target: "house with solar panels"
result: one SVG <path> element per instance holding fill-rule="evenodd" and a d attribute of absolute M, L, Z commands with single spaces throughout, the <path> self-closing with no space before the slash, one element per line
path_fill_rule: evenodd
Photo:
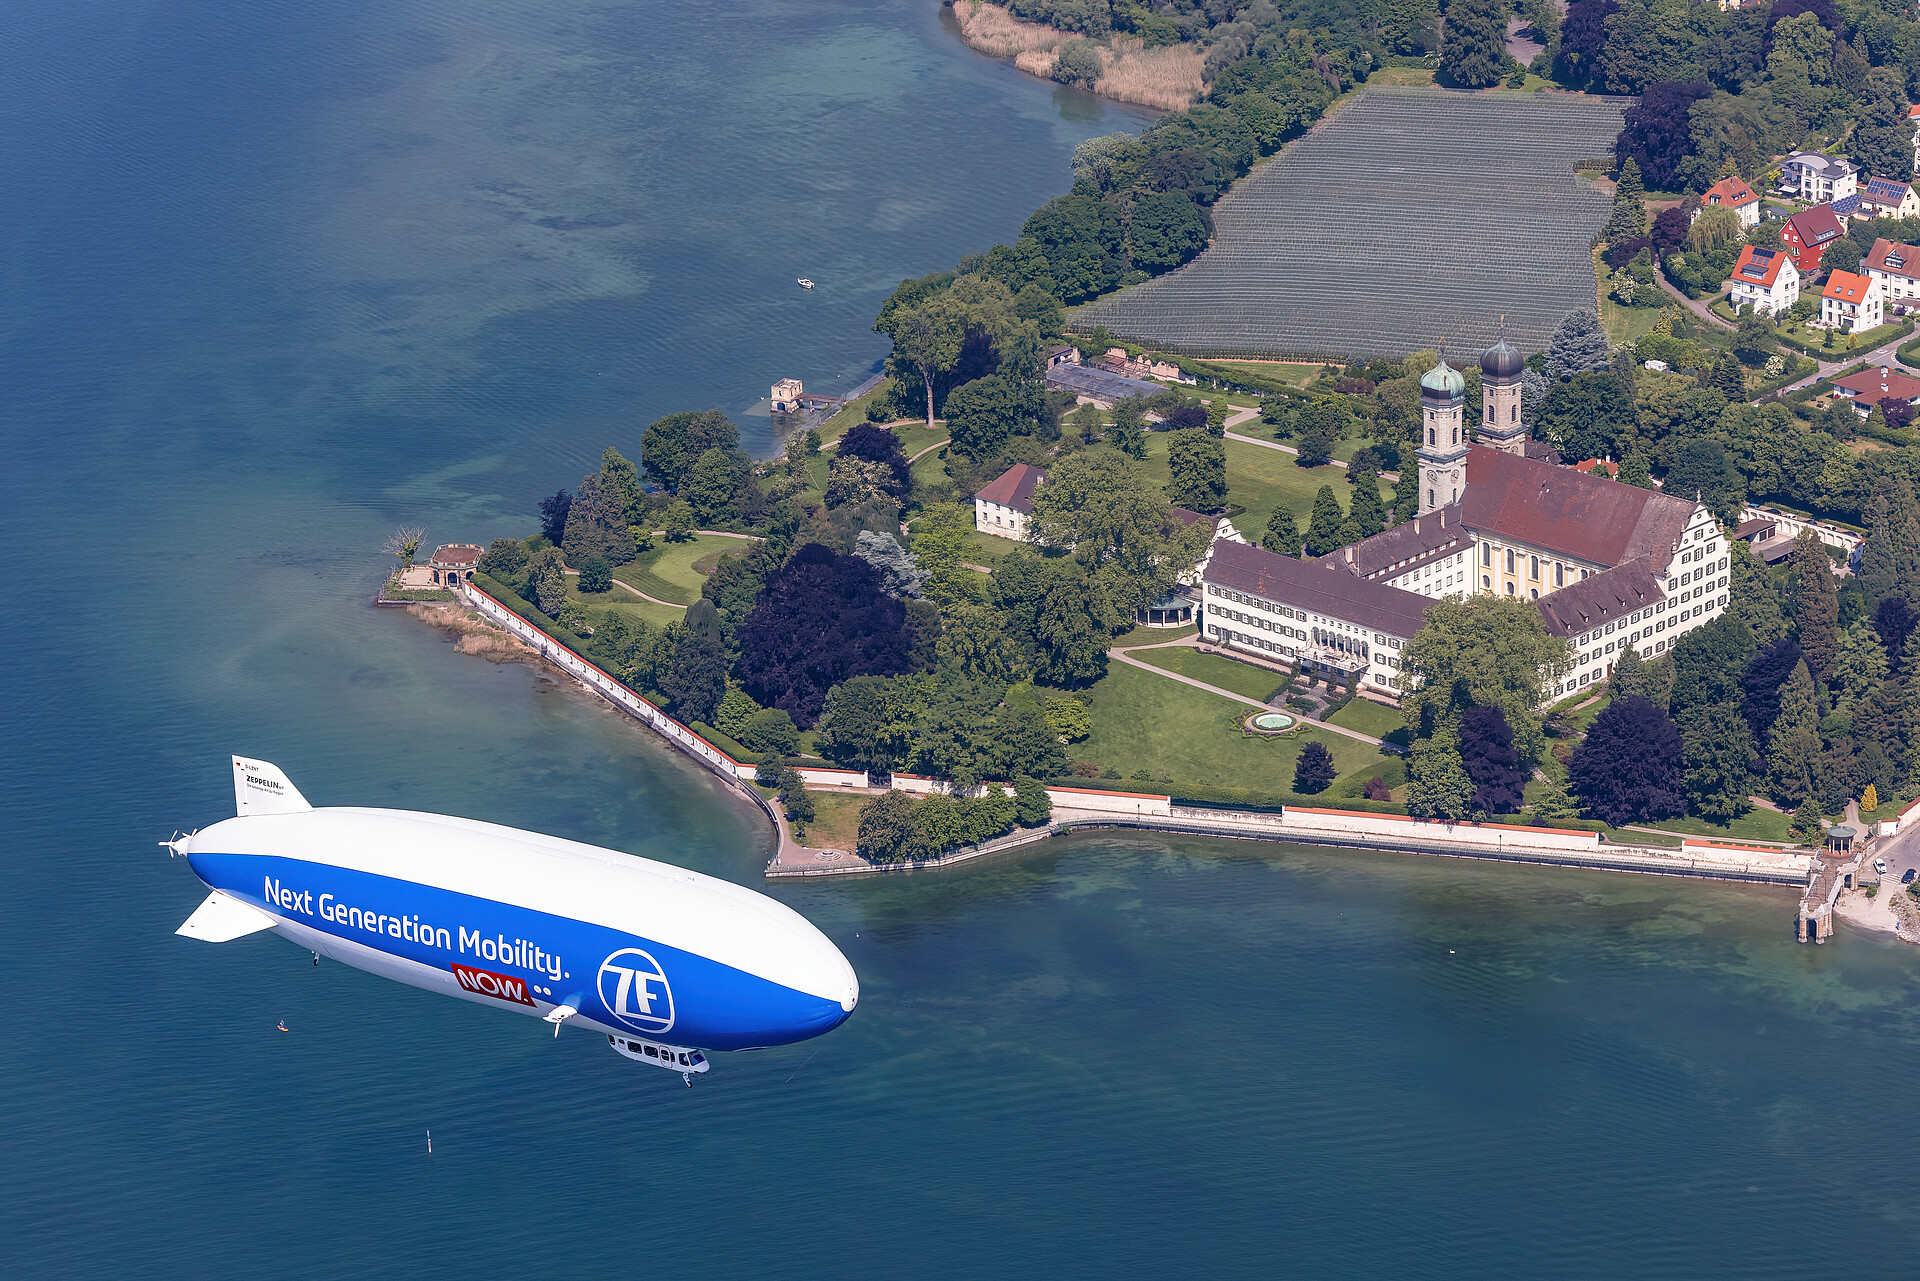
<path fill-rule="evenodd" d="M 1781 315 L 1798 301 L 1800 288 L 1800 273 L 1790 253 L 1747 245 L 1742 251 L 1729 278 L 1729 292 L 1732 305 L 1737 309 L 1750 306 L 1759 314 Z"/>

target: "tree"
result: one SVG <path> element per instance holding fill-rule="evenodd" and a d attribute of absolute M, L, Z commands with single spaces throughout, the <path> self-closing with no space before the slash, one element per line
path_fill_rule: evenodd
<path fill-rule="evenodd" d="M 1781 692 L 1780 709 L 1768 736 L 1768 764 L 1772 793 L 1776 801 L 1785 806 L 1797 805 L 1814 793 L 1817 764 L 1823 746 L 1819 730 L 1820 713 L 1819 702 L 1807 663 L 1803 661 L 1797 665 Z"/>
<path fill-rule="evenodd" d="M 1778 594 L 1765 567 L 1745 542 L 1733 539 L 1729 544 L 1730 554 L 1729 600 L 1728 613 L 1746 625 L 1757 643 L 1769 643 L 1785 634 L 1787 629 Z"/>
<path fill-rule="evenodd" d="M 1330 753 L 1324 744 L 1316 740 L 1307 742 L 1296 759 L 1293 788 L 1298 794 L 1317 794 L 1331 784 L 1337 772 Z"/>
<path fill-rule="evenodd" d="M 1607 682 L 1609 697 L 1615 699 L 1638 696 L 1651 698 L 1649 691 L 1648 666 L 1637 649 L 1624 646 Z"/>
<path fill-rule="evenodd" d="M 1822 679 L 1831 667 L 1837 649 L 1838 597 L 1832 570 L 1832 562 L 1815 532 L 1807 527 L 1796 537 L 1793 551 L 1794 593 L 1794 617 L 1800 646 L 1815 677 Z"/>
<path fill-rule="evenodd" d="M 566 602 L 567 596 L 561 553 L 554 547 L 543 547 L 532 555 L 528 563 L 526 597 L 549 617 L 555 617 Z"/>
<path fill-rule="evenodd" d="M 836 456 L 856 458 L 884 466 L 891 477 L 879 485 L 880 492 L 896 502 L 904 502 L 911 489 L 910 464 L 901 447 L 899 438 L 891 429 L 871 423 L 860 423 L 849 429 L 841 438 L 836 448 Z M 955 394 L 966 389 L 963 385 Z"/>
<path fill-rule="evenodd" d="M 611 564 L 603 555 L 592 555 L 580 567 L 578 587 L 582 593 L 603 593 L 611 590 L 612 586 Z"/>
<path fill-rule="evenodd" d="M 717 612 L 711 602 L 703 599 L 695 602 L 687 611 L 682 635 L 674 651 L 671 668 L 662 684 L 662 692 L 674 700 L 676 713 L 686 722 L 707 722 L 716 712 L 725 694 L 727 662 Z"/>
<path fill-rule="evenodd" d="M 1050 74 L 1054 80 L 1067 84 L 1077 84 L 1089 89 L 1105 74 L 1100 54 L 1100 48 L 1092 39 L 1078 38 L 1066 41 L 1058 47 Z"/>
<path fill-rule="evenodd" d="M 1603 234 L 1610 244 L 1618 245 L 1645 237 L 1650 227 L 1645 206 L 1645 190 L 1640 169 L 1634 160 L 1629 159 L 1621 166 L 1609 219 Z"/>
<path fill-rule="evenodd" d="M 633 560 L 637 553 L 630 530 L 625 499 L 618 492 L 608 492 L 596 472 L 582 479 L 570 508 L 562 544 L 567 561 L 577 566 L 593 555 L 604 556 L 611 564 L 623 565 Z"/>
<path fill-rule="evenodd" d="M 1189 525 L 1173 516 L 1163 496 L 1152 493 L 1134 462 L 1104 451 L 1072 453 L 1050 468 L 1048 482 L 1035 491 L 1029 528 L 1049 547 L 1074 549 L 1074 559 L 1085 568 L 1117 618 L 1127 617 L 1167 592 L 1181 575 L 1195 568 L 1212 535 L 1204 522 Z"/>
<path fill-rule="evenodd" d="M 1645 489 L 1653 489 L 1654 486 L 1647 457 L 1637 448 L 1622 459 L 1616 479 L 1622 483 Z"/>
<path fill-rule="evenodd" d="M 742 687 L 764 706 L 785 708 L 803 730 L 813 727 L 829 690 L 849 677 L 866 674 L 895 674 L 908 670 L 910 642 L 902 603 L 882 591 L 880 578 L 864 560 L 840 554 L 816 542 L 799 547 L 785 565 L 770 574 L 754 607 L 735 632 L 741 655 L 737 667 Z"/>
<path fill-rule="evenodd" d="M 1276 505 L 1271 515 L 1260 543 L 1266 549 L 1281 555 L 1297 557 L 1302 549 L 1302 536 L 1295 513 L 1284 504 Z"/>
<path fill-rule="evenodd" d="M 669 542 L 681 542 L 689 540 L 695 527 L 694 513 L 690 504 L 683 500 L 676 500 L 667 509 L 664 521 L 664 535 Z"/>
<path fill-rule="evenodd" d="M 740 741 L 753 751 L 789 757 L 799 750 L 798 730 L 787 711 L 776 708 L 763 708 L 750 713 L 741 732 Z"/>
<path fill-rule="evenodd" d="M 557 546 L 562 542 L 572 500 L 572 496 L 564 488 L 553 495 L 541 501 L 539 507 L 542 532 L 549 542 Z"/>
<path fill-rule="evenodd" d="M 1861 251 L 1857 243 L 1848 237 L 1842 237 L 1830 243 L 1822 253 L 1821 266 L 1830 271 L 1858 272 L 1861 264 Z M 1853 412 L 1849 406 L 1848 413 Z"/>
<path fill-rule="evenodd" d="M 1296 465 L 1308 468 L 1324 465 L 1330 460 L 1333 446 L 1342 437 L 1345 420 L 1345 412 L 1329 398 L 1321 397 L 1301 411 L 1295 435 L 1297 452 Z"/>
<path fill-rule="evenodd" d="M 1683 745 L 1681 735 L 1668 716 L 1643 697 L 1613 702 L 1597 717 L 1568 763 L 1573 789 L 1589 814 L 1612 826 L 1673 817 L 1685 811 L 1686 798 L 1682 785 Z"/>
<path fill-rule="evenodd" d="M 1849 153 L 1864 174 L 1910 182 L 1914 167 L 1912 122 L 1907 119 L 1905 102 L 1883 97 L 1873 101 L 1866 108 L 1848 141 Z"/>
<path fill-rule="evenodd" d="M 1903 667 L 1905 646 L 1920 620 L 1904 597 L 1894 597 L 1881 601 L 1874 614 L 1873 627 L 1887 653 L 1890 668 L 1896 672 Z"/>
<path fill-rule="evenodd" d="M 890 771 L 903 763 L 911 750 L 914 722 L 918 712 L 911 690 L 905 683 L 875 676 L 857 676 L 843 682 L 829 691 L 819 723 L 819 751 L 835 763 L 854 769 Z"/>
<path fill-rule="evenodd" d="M 1877 811 L 1879 807 L 1879 799 L 1876 786 L 1873 782 L 1868 782 L 1863 789 L 1860 799 L 1860 810 L 1865 813 L 1872 813 Z"/>
<path fill-rule="evenodd" d="M 1025 827 L 1034 827 L 1046 824 L 1051 818 L 1051 800 L 1045 786 L 1037 779 L 1022 773 L 1014 778 L 1014 796 L 1015 818 L 1019 825 Z"/>
<path fill-rule="evenodd" d="M 1724 614 L 1680 637 L 1670 652 L 1674 675 L 1669 703 L 1670 715 L 1685 724 L 1690 713 L 1715 703 L 1738 703 L 1741 698 L 1741 677 L 1755 652 L 1753 636 L 1741 621 L 1729 614 Z"/>
<path fill-rule="evenodd" d="M 977 461 L 994 457 L 1005 445 L 1010 436 L 1030 418 L 1029 398 L 1015 385 L 999 374 L 992 374 L 960 385 L 948 394 L 944 406 L 953 449 L 969 459 Z"/>
<path fill-rule="evenodd" d="M 901 861 L 911 857 L 911 848 L 916 836 L 915 813 L 916 801 L 904 792 L 890 791 L 865 805 L 860 811 L 856 849 L 864 858 L 877 863 Z"/>
<path fill-rule="evenodd" d="M 895 317 L 891 333 L 895 352 L 905 359 L 921 376 L 924 384 L 927 427 L 934 427 L 934 385 L 936 377 L 952 368 L 960 358 L 965 332 L 964 322 L 957 310 L 943 296 Z"/>
<path fill-rule="evenodd" d="M 1148 192 L 1135 203 L 1129 224 L 1129 236 L 1132 265 L 1139 270 L 1158 274 L 1186 263 L 1205 247 L 1209 233 L 1207 223 L 1189 195 L 1182 191 Z"/>
<path fill-rule="evenodd" d="M 1778 343 L 1774 321 L 1768 316 L 1749 307 L 1741 310 L 1733 342 L 1733 351 L 1739 358 L 1751 364 L 1758 364 L 1777 351 Z"/>
<path fill-rule="evenodd" d="M 701 455 L 683 481 L 681 493 L 703 526 L 713 527 L 738 515 L 738 497 L 743 487 L 751 487 L 750 468 L 743 454 L 714 447 Z"/>
<path fill-rule="evenodd" d="M 609 446 L 603 452 L 599 477 L 602 491 L 624 512 L 626 523 L 630 525 L 639 523 L 644 513 L 644 502 L 638 470 L 616 448 Z"/>
<path fill-rule="evenodd" d="M 895 599 L 919 599 L 932 572 L 920 569 L 914 557 L 901 546 L 892 534 L 861 530 L 857 535 L 853 554 L 873 567 L 879 577 L 881 589 Z"/>
<path fill-rule="evenodd" d="M 1173 432 L 1169 439 L 1169 463 L 1170 481 L 1166 488 L 1167 497 L 1174 505 L 1200 512 L 1215 512 L 1225 507 L 1227 492 L 1224 443 L 1200 429 Z"/>
<path fill-rule="evenodd" d="M 848 454 L 836 454 L 829 465 L 829 479 L 823 495 L 824 504 L 830 509 L 864 504 L 883 497 L 890 482 L 891 472 L 882 464 Z"/>
<path fill-rule="evenodd" d="M 1736 211 L 1721 205 L 1702 208 L 1688 228 L 1685 244 L 1689 250 L 1703 255 L 1716 250 L 1740 244 L 1743 239 L 1744 230 Z"/>
<path fill-rule="evenodd" d="M 927 508 L 913 527 L 911 538 L 913 556 L 920 571 L 926 572 L 928 576 L 921 590 L 925 597 L 946 611 L 959 601 L 973 599 L 975 572 L 965 567 L 966 537 L 975 529 L 971 512 L 953 503 L 940 503 Z"/>
<path fill-rule="evenodd" d="M 425 529 L 414 527 L 399 527 L 388 539 L 383 548 L 386 553 L 395 557 L 400 570 L 412 567 L 425 534 Z"/>
<path fill-rule="evenodd" d="M 529 559 L 529 554 L 525 543 L 519 539 L 494 539 L 487 551 L 480 559 L 478 567 L 481 571 L 502 582 L 509 582 L 525 568 Z"/>
<path fill-rule="evenodd" d="M 1513 746 L 1513 732 L 1500 708 L 1492 706 L 1476 706 L 1466 710 L 1461 717 L 1458 741 L 1462 764 L 1474 784 L 1473 805 L 1476 810 L 1491 813 L 1510 813 L 1519 809 L 1529 772 L 1520 766 L 1518 755 Z"/>
<path fill-rule="evenodd" d="M 1322 485 L 1316 493 L 1308 530 L 1304 540 L 1304 548 L 1309 555 L 1317 556 L 1329 554 L 1345 544 L 1342 530 L 1346 519 L 1331 485 Z"/>
<path fill-rule="evenodd" d="M 1409 761 L 1408 808 L 1411 815 L 1454 821 L 1467 817 L 1473 810 L 1474 783 L 1461 762 L 1457 739 L 1451 731 L 1443 729 L 1431 736 L 1417 739 L 1413 745 Z"/>
<path fill-rule="evenodd" d="M 1049 729 L 1059 741 L 1071 743 L 1083 740 L 1092 733 L 1091 717 L 1085 703 L 1074 697 L 1055 696 L 1046 698 L 1042 704 L 1043 714 Z"/>
<path fill-rule="evenodd" d="M 1746 722 L 1730 704 L 1717 704 L 1704 709 L 1689 728 L 1683 748 L 1684 785 L 1691 813 L 1717 823 L 1727 823 L 1746 814 L 1751 807 L 1748 797 L 1752 785 L 1751 764 L 1754 757 L 1753 739 Z"/>
<path fill-rule="evenodd" d="M 717 409 L 705 411 L 676 413 L 655 421 L 642 433 L 641 450 L 642 462 L 648 476 L 669 490 L 677 492 L 689 470 L 709 449 L 736 450 L 739 444 L 738 428 Z"/>
<path fill-rule="evenodd" d="M 1441 53 L 1441 68 L 1457 85 L 1467 88 L 1484 88 L 1497 84 L 1505 77 L 1507 5 L 1499 0 L 1455 0 L 1448 6 Z"/>
<path fill-rule="evenodd" d="M 1714 362 L 1711 374 L 1712 385 L 1717 386 L 1730 403 L 1738 403 L 1746 398 L 1744 370 L 1739 361 L 1729 353 L 1722 353 Z"/>
<path fill-rule="evenodd" d="M 1546 359 L 1546 374 L 1551 381 L 1569 382 L 1576 373 L 1606 371 L 1610 366 L 1610 355 L 1607 340 L 1596 313 L 1591 310 L 1575 310 L 1565 317 L 1551 339 Z"/>
<path fill-rule="evenodd" d="M 1779 713 L 1781 689 L 1803 662 L 1803 653 L 1792 639 L 1781 639 L 1759 650 L 1747 665 L 1741 679 L 1740 713 L 1748 725 L 1751 738 L 1756 743 L 1767 743 L 1772 726 Z"/>
<path fill-rule="evenodd" d="M 1636 164 L 1639 178 L 1659 190 L 1674 190 L 1677 168 L 1694 149 L 1690 114 L 1694 103 L 1712 96 L 1712 87 L 1704 83 L 1659 82 L 1647 85 L 1638 103 L 1622 113 L 1623 127 L 1614 145 L 1617 160 Z M 1679 218 L 1684 231 L 1685 216 Z"/>
<path fill-rule="evenodd" d="M 1841 633 L 1834 666 L 1829 675 L 1829 684 L 1835 695 L 1835 712 L 1850 715 L 1856 703 L 1870 696 L 1885 678 L 1889 667 L 1887 654 L 1867 619 L 1857 619 Z"/>
<path fill-rule="evenodd" d="M 1529 603 L 1511 598 L 1478 595 L 1440 600 L 1427 607 L 1424 625 L 1402 653 L 1403 669 L 1416 686 L 1402 697 L 1403 716 L 1415 736 L 1424 737 L 1453 726 L 1469 706 L 1498 706 L 1512 730 L 1514 745 L 1523 766 L 1538 761 L 1545 743 L 1539 709 L 1545 688 L 1564 676 L 1569 652 L 1567 642 L 1547 635 L 1537 610 Z"/>
<path fill-rule="evenodd" d="M 1745 480 L 1718 441 L 1710 439 L 1694 439 L 1682 445 L 1676 453 L 1665 480 L 1666 492 L 1682 497 L 1698 497 L 1721 522 L 1731 522 L 1739 515 L 1745 500 Z"/>

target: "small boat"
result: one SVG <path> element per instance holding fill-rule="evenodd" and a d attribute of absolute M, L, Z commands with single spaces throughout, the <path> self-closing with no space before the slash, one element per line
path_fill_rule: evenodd
<path fill-rule="evenodd" d="M 290 1032 L 290 1030 L 282 1019 L 277 1025 L 277 1030 L 284 1032 Z"/>
<path fill-rule="evenodd" d="M 815 287 L 813 281 L 807 278 L 800 278 L 796 281 L 802 289 L 811 290 Z"/>

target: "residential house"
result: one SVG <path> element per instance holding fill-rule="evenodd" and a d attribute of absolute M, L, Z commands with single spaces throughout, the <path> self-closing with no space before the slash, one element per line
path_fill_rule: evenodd
<path fill-rule="evenodd" d="M 1758 314 L 1781 315 L 1799 300 L 1800 273 L 1789 252 L 1746 246 L 1742 251 L 1729 278 L 1731 302 L 1736 309 L 1750 305 Z"/>
<path fill-rule="evenodd" d="M 1078 348 L 1070 345 L 1059 345 L 1048 348 L 1046 364 L 1048 368 L 1069 364 L 1076 365 L 1081 362 L 1082 357 Z"/>
<path fill-rule="evenodd" d="M 1909 107 L 1909 123 L 1917 126 L 1915 136 L 1915 148 L 1914 171 L 1920 174 L 1920 104 L 1916 104 Z"/>
<path fill-rule="evenodd" d="M 975 495 L 976 529 L 980 532 L 1021 541 L 1027 540 L 1034 491 L 1047 480 L 1047 471 L 1024 463 L 1014 465 Z"/>
<path fill-rule="evenodd" d="M 1874 215 L 1863 212 L 1863 197 L 1859 194 L 1854 194 L 1829 202 L 1828 207 L 1843 224 L 1852 220 L 1869 218 Z"/>
<path fill-rule="evenodd" d="M 1908 218 L 1920 216 L 1920 195 L 1909 182 L 1872 176 L 1859 192 L 1857 208 L 1853 215 L 1856 219 L 1867 220 L 1875 218 Z"/>
<path fill-rule="evenodd" d="M 1862 271 L 1880 282 L 1884 304 L 1899 313 L 1913 300 L 1920 300 L 1920 247 L 1881 239 L 1876 240 L 1862 263 Z"/>
<path fill-rule="evenodd" d="M 1830 274 L 1822 293 L 1821 322 L 1827 328 L 1844 333 L 1858 333 L 1878 327 L 1882 322 L 1883 298 L 1880 282 L 1873 277 L 1834 269 Z"/>
<path fill-rule="evenodd" d="M 1818 270 L 1825 248 L 1844 234 L 1845 226 L 1828 205 L 1820 205 L 1800 212 L 1787 219 L 1782 226 L 1781 235 L 1783 243 L 1794 257 L 1796 267 L 1802 276 L 1811 275 Z"/>
<path fill-rule="evenodd" d="M 1899 401 L 1911 405 L 1920 404 L 1920 379 L 1879 366 L 1833 381 L 1834 395 L 1851 400 L 1857 413 L 1864 417 L 1869 416 L 1873 408 L 1887 401 Z"/>
<path fill-rule="evenodd" d="M 1814 152 L 1795 152 L 1782 163 L 1783 187 L 1792 189 L 1805 201 L 1823 203 L 1854 194 L 1858 188 L 1858 168 L 1848 161 Z"/>
<path fill-rule="evenodd" d="M 1703 193 L 1701 206 L 1694 216 L 1698 217 L 1700 210 L 1710 207 L 1726 207 L 1735 211 L 1742 227 L 1751 227 L 1758 224 L 1761 208 L 1760 198 L 1743 179 L 1735 176 L 1723 179 Z"/>

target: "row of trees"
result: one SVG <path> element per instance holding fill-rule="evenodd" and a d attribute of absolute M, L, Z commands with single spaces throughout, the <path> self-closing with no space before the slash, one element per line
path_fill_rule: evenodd
<path fill-rule="evenodd" d="M 1645 181 L 1655 189 L 1700 191 L 1731 172 L 1758 181 L 1776 156 L 1818 138 L 1847 139 L 1847 153 L 1868 173 L 1905 179 L 1913 169 L 1911 135 L 1906 123 L 1907 101 L 1920 85 L 1920 23 L 1911 7 L 1870 0 L 1843 8 L 1832 0 L 1777 0 L 1771 5 L 1723 9 L 1681 0 L 1575 0 L 1568 11 L 1555 61 L 1556 74 L 1567 84 L 1641 96 L 1628 112 L 1615 150 L 1620 161 L 1635 160 Z"/>

